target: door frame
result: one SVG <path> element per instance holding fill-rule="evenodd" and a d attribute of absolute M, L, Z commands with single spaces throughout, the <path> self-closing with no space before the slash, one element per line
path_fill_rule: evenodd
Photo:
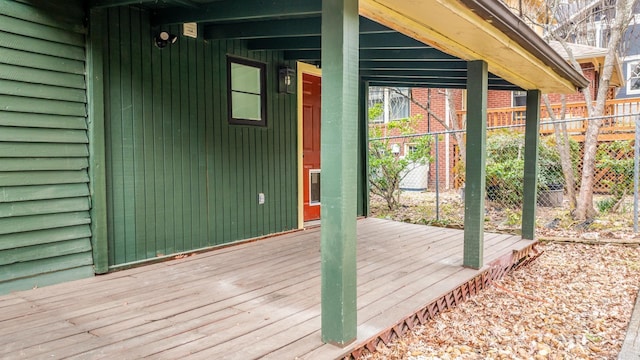
<path fill-rule="evenodd" d="M 315 76 L 322 77 L 322 70 L 316 66 L 301 62 L 297 62 L 297 72 L 296 76 L 297 82 L 297 150 L 298 170 L 297 174 L 298 182 L 298 229 L 304 228 L 304 188 L 303 181 L 305 180 L 303 177 L 303 93 L 302 89 L 303 85 L 303 74 L 307 74 Z"/>

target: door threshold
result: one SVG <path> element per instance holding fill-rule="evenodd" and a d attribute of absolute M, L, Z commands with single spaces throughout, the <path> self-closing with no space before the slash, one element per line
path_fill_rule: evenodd
<path fill-rule="evenodd" d="M 303 223 L 303 227 L 304 229 L 308 229 L 315 228 L 320 226 L 320 219 L 316 220 L 306 221 Z"/>

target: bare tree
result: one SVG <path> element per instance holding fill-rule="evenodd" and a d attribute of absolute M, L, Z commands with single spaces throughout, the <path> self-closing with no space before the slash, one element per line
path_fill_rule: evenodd
<path fill-rule="evenodd" d="M 557 120 L 563 120 L 566 118 L 566 96 L 562 95 L 561 98 L 561 102 L 560 119 L 556 117 L 549 99 L 548 95 L 544 94 L 542 98 L 550 118 L 554 123 L 554 131 L 556 143 L 556 147 L 561 159 L 561 165 L 564 175 L 567 192 L 567 196 L 569 199 L 570 207 L 572 210 L 576 208 L 577 202 L 576 200 L 575 181 L 571 156 L 571 151 L 568 132 L 566 123 L 556 123 Z"/>
<path fill-rule="evenodd" d="M 596 214 L 593 204 L 593 194 L 596 153 L 598 145 L 598 137 L 602 123 L 601 117 L 604 113 L 608 90 L 615 65 L 617 51 L 621 48 L 624 33 L 633 17 L 633 10 L 638 0 L 526 0 L 528 8 L 543 7 L 527 13 L 523 11 L 523 15 L 528 17 L 528 22 L 536 24 L 543 29 L 547 38 L 559 42 L 567 52 L 570 64 L 577 70 L 582 71 L 568 43 L 581 43 L 587 45 L 602 45 L 607 51 L 599 80 L 598 89 L 593 103 L 590 87 L 583 90 L 587 111 L 587 117 L 597 117 L 588 123 L 584 143 L 584 155 L 580 186 L 574 213 L 574 217 L 579 220 L 592 219 Z M 596 32 L 600 40 L 593 35 L 595 21 L 600 22 L 600 33 Z"/>

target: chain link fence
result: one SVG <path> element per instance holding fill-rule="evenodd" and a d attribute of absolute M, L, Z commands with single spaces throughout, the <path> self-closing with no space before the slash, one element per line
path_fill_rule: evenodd
<path fill-rule="evenodd" d="M 580 235 L 593 232 L 596 238 L 632 234 L 637 211 L 634 207 L 634 171 L 635 123 L 637 115 L 609 116 L 598 119 L 574 119 L 542 123 L 539 141 L 539 165 L 537 181 L 537 232 L 544 236 Z M 400 193 L 396 193 L 398 206 L 394 211 L 390 209 L 380 192 L 372 191 L 372 214 L 402 221 L 449 226 L 463 226 L 464 212 L 464 165 L 456 139 L 455 132 L 440 132 L 427 134 L 390 136 L 371 140 L 372 143 L 389 149 L 386 160 L 405 159 L 398 173 Z M 494 230 L 517 233 L 521 230 L 524 168 L 524 124 L 489 128 L 487 134 L 486 171 L 485 228 L 489 231 Z M 597 215 L 594 221 L 574 222 L 571 214 L 580 185 L 584 151 L 584 132 L 588 121 L 603 121 L 597 149 L 593 193 Z M 416 144 L 426 144 L 430 155 L 424 162 L 409 156 L 416 148 Z M 372 184 L 383 172 L 370 157 Z"/>

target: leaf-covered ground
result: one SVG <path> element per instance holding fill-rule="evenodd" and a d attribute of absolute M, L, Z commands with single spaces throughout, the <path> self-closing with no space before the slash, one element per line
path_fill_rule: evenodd
<path fill-rule="evenodd" d="M 537 238 L 546 239 L 602 243 L 607 242 L 630 243 L 640 243 L 640 235 L 633 233 L 633 224 L 632 197 L 627 197 L 625 204 L 618 212 L 599 214 L 597 218 L 587 223 L 573 220 L 565 200 L 565 206 L 555 208 L 551 207 L 537 206 L 536 228 Z M 439 208 L 436 208 L 436 192 L 413 192 L 407 191 L 402 193 L 400 200 L 401 206 L 392 212 L 388 210 L 383 199 L 374 195 L 370 198 L 371 212 L 372 216 L 384 218 L 411 223 L 462 228 L 464 220 L 464 204 L 458 191 L 444 191 L 439 194 Z M 519 233 L 521 225 L 521 209 L 509 207 L 499 203 L 485 200 L 485 231 L 493 232 Z M 604 198 L 598 194 L 597 199 Z M 440 212 L 436 217 L 436 210 Z"/>
<path fill-rule="evenodd" d="M 400 359 L 415 360 L 438 359 L 615 359 L 620 351 L 640 283 L 640 248 L 636 246 L 569 244 L 547 243 L 538 247 L 545 252 L 534 262 L 511 273 L 488 289 L 452 310 L 443 313 L 424 325 L 416 329 L 388 347 L 381 347 L 377 353 L 365 355 L 364 359 Z"/>

